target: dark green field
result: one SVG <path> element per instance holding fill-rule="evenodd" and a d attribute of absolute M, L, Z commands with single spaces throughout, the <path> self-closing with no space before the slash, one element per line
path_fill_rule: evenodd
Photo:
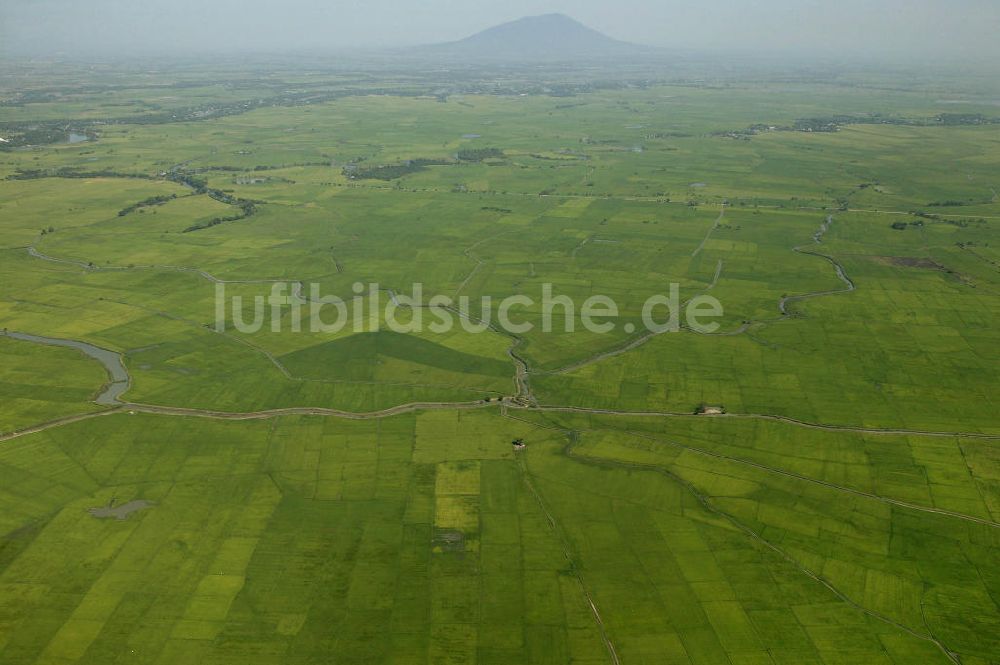
<path fill-rule="evenodd" d="M 0 67 L 0 197 L 0 329 L 88 343 L 120 354 L 131 383 L 116 407 L 95 403 L 109 379 L 99 363 L 74 350 L 0 337 L 0 664 L 417 664 L 1000 664 L 1000 88 L 993 79 L 913 76 L 900 83 L 876 72 L 671 76 L 658 71 L 626 83 L 600 71 L 573 74 L 557 95 L 543 72 L 507 72 L 497 78 L 277 66 L 265 77 L 224 63 L 157 71 Z M 467 331 L 294 332 L 291 300 L 279 306 L 280 330 L 215 329 L 216 288 L 248 301 L 269 294 L 274 281 L 311 285 L 349 302 L 354 284 L 379 283 L 383 305 L 420 282 L 427 296 L 540 296 L 545 284 L 576 302 L 606 294 L 621 310 L 611 333 L 543 331 L 540 305 L 514 307 L 514 318 L 535 324 L 531 332 Z M 642 333 L 642 303 L 675 282 L 684 300 L 708 293 L 725 306 L 717 332 Z M 37 140 L 66 130 L 89 138 L 75 143 Z M 702 404 L 723 407 L 721 415 L 693 415 Z"/>

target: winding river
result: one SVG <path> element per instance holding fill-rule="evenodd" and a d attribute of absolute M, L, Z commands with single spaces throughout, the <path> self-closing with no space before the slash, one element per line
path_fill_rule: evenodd
<path fill-rule="evenodd" d="M 3 331 L 2 335 L 14 339 L 42 344 L 71 348 L 79 351 L 101 363 L 107 371 L 110 380 L 103 388 L 100 394 L 93 400 L 98 404 L 108 406 L 116 406 L 121 404 L 119 398 L 128 388 L 130 384 L 130 377 L 124 365 L 121 354 L 93 345 L 81 341 L 46 337 L 24 333 L 8 331 Z"/>

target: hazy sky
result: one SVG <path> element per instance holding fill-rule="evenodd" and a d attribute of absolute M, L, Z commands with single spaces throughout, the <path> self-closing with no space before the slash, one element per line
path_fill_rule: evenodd
<path fill-rule="evenodd" d="M 755 51 L 806 50 L 821 53 L 973 56 L 1000 59 L 1000 0 L 615 0 L 269 0 L 0 0 L 0 51 L 37 54 L 92 52 L 106 53 L 183 54 L 208 51 L 256 51 L 410 45 L 455 40 L 492 25 L 526 15 L 563 12 L 616 38 L 648 44 L 688 49 Z"/>

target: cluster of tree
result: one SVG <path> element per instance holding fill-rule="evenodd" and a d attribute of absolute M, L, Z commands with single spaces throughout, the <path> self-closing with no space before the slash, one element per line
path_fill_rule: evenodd
<path fill-rule="evenodd" d="M 94 121 L 68 120 L 53 120 L 49 121 L 20 121 L 0 123 L 0 132 L 5 140 L 0 143 L 0 149 L 8 150 L 13 148 L 34 145 L 44 145 L 67 142 L 70 134 L 78 134 L 85 135 L 91 140 L 96 138 L 96 132 L 91 128 L 98 123 Z"/>
<path fill-rule="evenodd" d="M 859 116 L 845 115 L 837 115 L 826 118 L 817 118 L 801 119 L 796 121 L 793 129 L 800 131 L 836 131 L 840 126 L 856 124 L 872 125 L 877 124 L 925 127 L 942 125 L 951 126 L 962 126 L 992 124 L 1000 123 L 1000 118 L 988 117 L 978 114 L 966 114 L 948 113 L 940 114 L 932 118 L 912 118 L 889 116 L 876 113 Z"/>
<path fill-rule="evenodd" d="M 644 138 L 648 140 L 654 140 L 670 138 L 689 138 L 693 136 L 692 134 L 686 132 L 674 131 L 662 131 L 658 132 L 647 133 Z"/>
<path fill-rule="evenodd" d="M 855 124 L 856 118 L 852 116 L 837 115 L 830 117 L 807 118 L 797 119 L 790 128 L 777 128 L 780 129 L 790 129 L 791 131 L 810 132 L 837 132 L 843 124 Z"/>
<path fill-rule="evenodd" d="M 215 200 L 228 205 L 241 206 L 248 204 L 252 206 L 258 202 L 245 199 L 241 199 L 221 190 L 211 189 L 207 191 L 209 197 Z"/>
<path fill-rule="evenodd" d="M 376 180 L 389 181 L 401 178 L 407 175 L 426 170 L 423 166 L 412 164 L 402 164 L 398 165 L 388 165 L 369 167 L 362 169 L 355 169 L 345 168 L 343 172 L 349 179 L 356 180 Z"/>
<path fill-rule="evenodd" d="M 275 79 L 247 79 L 239 82 L 248 89 L 271 88 L 273 94 L 228 102 L 211 103 L 185 107 L 165 108 L 155 103 L 139 102 L 144 112 L 127 115 L 88 120 L 57 119 L 48 121 L 14 122 L 0 123 L 0 132 L 9 142 L 0 142 L 0 151 L 26 145 L 48 144 L 64 141 L 71 124 L 75 131 L 92 135 L 97 127 L 111 125 L 148 125 L 209 120 L 236 115 L 263 108 L 301 106 L 324 103 L 357 96 L 432 97 L 446 103 L 451 95 L 489 95 L 504 96 L 533 95 L 557 97 L 571 97 L 581 93 L 632 88 L 645 89 L 654 83 L 648 80 L 624 80 L 611 78 L 570 82 L 561 79 L 544 82 L 533 82 L 527 78 L 516 77 L 497 83 L 497 77 L 480 71 L 459 72 L 450 70 L 446 76 L 430 75 L 421 80 L 389 86 L 359 85 L 354 81 L 342 86 L 323 81 L 310 85 L 299 81 L 292 83 Z M 63 99 L 68 89 L 61 87 L 41 90 L 20 92 L 0 102 L 0 106 L 22 106 L 26 104 Z M 74 94 L 101 94 L 129 87 L 116 84 L 74 86 L 69 89 Z M 180 89 L 212 84 L 200 81 L 177 81 L 165 87 Z M 233 82 L 226 80 L 225 85 L 232 86 Z"/>
<path fill-rule="evenodd" d="M 276 107 L 292 107 L 323 103 L 356 96 L 377 95 L 404 97 L 418 97 L 433 94 L 427 85 L 417 86 L 355 88 L 286 92 L 277 95 L 223 103 L 215 103 L 170 109 L 161 109 L 154 105 L 144 105 L 155 112 L 87 121 L 72 121 L 83 127 L 94 127 L 100 125 L 118 125 L 122 124 L 149 125 L 208 120 L 241 114 L 258 109 Z M 0 131 L 15 135 L 17 145 L 52 143 L 65 140 L 67 119 L 31 123 L 0 123 Z M 59 128 L 58 138 L 53 140 L 37 140 L 55 135 L 39 134 L 27 141 L 20 137 L 29 131 L 46 131 Z M 15 139 L 11 138 L 9 143 L 0 146 L 14 147 Z"/>
<path fill-rule="evenodd" d="M 234 206 L 240 209 L 239 213 L 233 215 L 217 217 L 207 221 L 198 223 L 184 229 L 183 234 L 212 227 L 225 222 L 242 220 L 257 213 L 257 201 L 239 198 L 221 190 L 209 188 L 206 180 L 194 174 L 178 170 L 174 170 L 166 174 L 167 179 L 189 187 L 196 194 L 206 194 L 212 199 L 228 205 Z"/>
<path fill-rule="evenodd" d="M 862 115 L 835 115 L 824 117 L 800 118 L 791 125 L 770 125 L 758 123 L 744 129 L 716 132 L 711 135 L 747 140 L 751 137 L 761 133 L 773 131 L 826 132 L 838 132 L 841 127 L 849 125 L 892 125 L 926 127 L 933 126 L 961 126 L 995 124 L 1000 123 L 1000 118 L 984 116 L 980 114 L 960 114 L 950 113 L 940 114 L 931 118 L 912 118 L 888 116 L 877 113 Z"/>
<path fill-rule="evenodd" d="M 465 149 L 459 150 L 456 156 L 460 161 L 475 162 L 481 162 L 490 159 L 501 159 L 505 156 L 502 150 L 497 148 L 480 148 L 476 149 Z"/>
<path fill-rule="evenodd" d="M 945 219 L 941 220 L 943 223 L 955 226 L 961 228 L 966 228 L 972 224 L 980 225 L 980 226 L 988 224 L 985 218 L 962 218 L 960 219 Z"/>
<path fill-rule="evenodd" d="M 1000 123 L 1000 118 L 992 117 L 988 117 L 981 114 L 943 113 L 938 115 L 935 119 L 938 124 L 949 126 L 962 126 L 992 124 Z"/>
<path fill-rule="evenodd" d="M 256 213 L 257 208 L 254 202 L 242 199 L 234 199 L 230 197 L 231 201 L 224 202 L 230 202 L 240 208 L 240 212 L 236 214 L 227 216 L 216 217 L 209 220 L 192 225 L 184 229 L 182 233 L 187 233 L 201 230 L 213 227 L 226 222 L 241 220 L 251 216 Z"/>
<path fill-rule="evenodd" d="M 591 160 L 589 155 L 577 153 L 561 153 L 560 156 L 552 156 L 536 153 L 530 153 L 530 157 L 539 160 L 544 161 L 561 162 L 578 161 L 582 160 L 587 161 Z"/>
<path fill-rule="evenodd" d="M 176 194 L 153 196 L 133 204 L 122 209 L 117 213 L 119 217 L 125 216 L 141 208 L 161 205 L 171 200 L 176 198 Z"/>
<path fill-rule="evenodd" d="M 62 167 L 58 169 L 49 170 L 31 169 L 20 169 L 6 178 L 10 180 L 29 180 L 52 177 L 57 178 L 113 178 L 152 179 L 149 175 L 143 174 L 118 172 L 109 169 L 93 171 L 85 171 L 72 167 Z"/>
<path fill-rule="evenodd" d="M 323 161 L 319 162 L 299 162 L 287 164 L 275 165 L 256 165 L 250 168 L 242 166 L 224 165 L 206 166 L 199 169 L 199 171 L 230 172 L 243 172 L 248 171 L 259 172 L 277 170 L 292 167 L 311 167 L 315 166 L 324 167 L 330 165 L 329 161 Z"/>
<path fill-rule="evenodd" d="M 61 129 L 45 127 L 39 127 L 8 134 L 7 140 L 0 144 L 0 149 L 4 149 L 8 150 L 13 148 L 31 145 L 44 145 L 62 142 L 66 140 L 67 133 Z"/>
<path fill-rule="evenodd" d="M 387 181 L 398 179 L 408 175 L 426 170 L 429 166 L 453 164 L 446 160 L 421 158 L 419 159 L 409 160 L 401 164 L 375 166 L 360 168 L 352 165 L 344 168 L 342 173 L 351 180 L 368 180 L 373 179 Z"/>
<path fill-rule="evenodd" d="M 920 227 L 924 225 L 924 220 L 951 225 L 961 228 L 966 228 L 972 224 L 983 225 L 988 224 L 985 218 L 955 218 L 945 217 L 935 214 L 917 210 L 909 213 L 919 219 L 909 222 L 896 222 L 891 225 L 893 229 L 904 230 L 909 226 Z"/>
<path fill-rule="evenodd" d="M 973 199 L 961 200 L 948 200 L 931 202 L 926 205 L 929 207 L 959 207 L 980 204 L 989 204 L 993 201 L 989 198 L 984 198 L 978 201 Z"/>
<path fill-rule="evenodd" d="M 208 190 L 207 181 L 192 174 L 179 171 L 172 171 L 166 175 L 167 179 L 189 187 L 197 194 L 205 194 Z"/>
<path fill-rule="evenodd" d="M 956 207 L 965 206 L 971 204 L 967 201 L 953 200 L 945 200 L 943 201 L 939 201 L 931 202 L 926 205 L 929 207 Z"/>
<path fill-rule="evenodd" d="M 35 103 L 53 102 L 61 100 L 61 96 L 59 92 L 51 90 L 28 90 L 15 93 L 6 99 L 0 100 L 0 107 L 22 107 L 26 104 Z"/>
<path fill-rule="evenodd" d="M 778 127 L 757 123 L 743 129 L 713 132 L 710 136 L 724 137 L 739 140 L 749 140 L 754 136 L 761 133 L 780 130 L 785 131 L 790 131 L 791 127 Z"/>

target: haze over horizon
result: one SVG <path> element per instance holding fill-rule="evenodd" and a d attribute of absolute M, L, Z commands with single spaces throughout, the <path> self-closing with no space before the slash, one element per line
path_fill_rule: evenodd
<path fill-rule="evenodd" d="M 496 25 L 525 16 L 561 12 L 620 41 L 686 50 L 774 53 L 789 52 L 842 56 L 987 60 L 1000 57 L 1000 4 L 993 0 L 888 0 L 875 4 L 861 0 L 844 0 L 834 3 L 811 0 L 668 0 L 623 0 L 613 5 L 595 0 L 513 0 L 501 6 L 482 0 L 427 0 L 418 4 L 401 0 L 336 1 L 286 0 L 280 3 L 257 0 L 176 0 L 168 5 L 138 0 L 9 0 L 0 5 L 0 53 L 7 55 L 178 55 L 399 47 L 454 41 Z"/>

